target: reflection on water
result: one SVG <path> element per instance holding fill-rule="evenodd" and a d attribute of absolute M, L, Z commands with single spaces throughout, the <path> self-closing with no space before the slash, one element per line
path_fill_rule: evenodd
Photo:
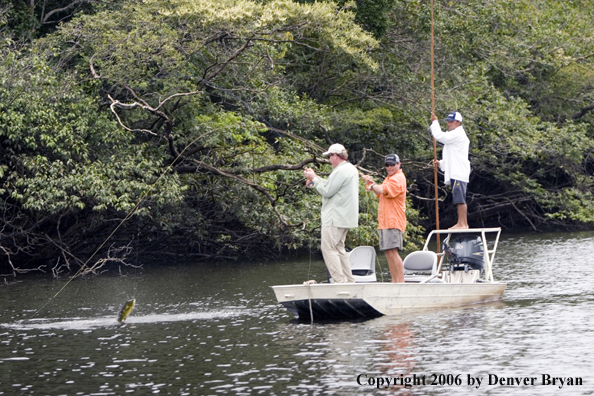
<path fill-rule="evenodd" d="M 386 362 L 377 364 L 383 376 L 392 377 L 397 377 L 400 375 L 407 377 L 411 375 L 415 372 L 416 364 L 416 355 L 412 353 L 415 349 L 414 338 L 414 333 L 411 329 L 409 323 L 406 322 L 402 323 L 395 323 L 394 325 L 387 327 L 384 334 L 379 341 L 382 346 L 382 350 L 377 354 Z"/>
<path fill-rule="evenodd" d="M 66 280 L 27 279 L 4 287 L 0 297 L 0 394 L 47 395 L 112 395 L 153 393 L 183 395 L 267 395 L 322 394 L 425 395 L 594 394 L 594 357 L 589 349 L 594 342 L 594 290 L 589 281 L 594 274 L 594 267 L 589 261 L 594 243 L 594 233 L 572 233 L 502 238 L 493 271 L 495 279 L 509 282 L 503 301 L 475 306 L 423 311 L 396 317 L 382 317 L 368 321 L 315 324 L 295 322 L 291 314 L 276 303 L 270 286 L 326 277 L 322 262 L 301 261 L 250 265 L 231 264 L 215 266 L 189 265 L 175 268 L 142 270 L 124 277 L 107 277 L 74 281 L 53 299 Z M 537 385 L 488 384 L 495 378 L 537 377 Z M 138 304 L 123 326 L 116 321 L 120 307 L 133 296 Z M 583 378 L 583 385 L 551 384 L 541 384 L 542 376 Z M 394 380 L 414 377 L 426 380 L 406 388 L 402 384 L 392 385 Z M 390 379 L 390 386 L 378 386 L 379 379 Z"/>

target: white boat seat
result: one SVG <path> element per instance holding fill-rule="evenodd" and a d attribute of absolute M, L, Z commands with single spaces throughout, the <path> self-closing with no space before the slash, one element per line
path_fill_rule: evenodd
<path fill-rule="evenodd" d="M 377 280 L 375 268 L 376 256 L 375 248 L 371 246 L 359 246 L 349 252 L 349 261 L 351 266 L 351 270 L 356 282 L 376 282 Z"/>
<path fill-rule="evenodd" d="M 435 282 L 441 282 L 441 280 L 436 279 L 439 274 L 437 271 L 438 258 L 435 252 L 431 251 L 415 251 L 406 256 L 403 262 L 405 272 L 413 272 L 415 275 L 405 275 L 405 282 L 417 282 L 424 283 L 432 281 Z M 428 273 L 428 275 L 416 275 L 418 273 Z"/>
<path fill-rule="evenodd" d="M 375 272 L 376 253 L 375 248 L 371 246 L 359 246 L 348 253 L 351 270 L 356 282 L 360 283 L 365 282 L 377 282 L 376 271 Z M 330 283 L 334 282 L 328 273 L 328 279 Z"/>

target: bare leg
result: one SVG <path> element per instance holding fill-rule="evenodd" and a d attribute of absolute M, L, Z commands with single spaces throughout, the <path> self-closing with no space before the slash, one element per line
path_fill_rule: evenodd
<path fill-rule="evenodd" d="M 388 261 L 388 265 L 390 270 L 392 281 L 394 283 L 404 283 L 404 273 L 403 262 L 400 256 L 397 248 L 385 250 L 385 254 Z"/>
<path fill-rule="evenodd" d="M 458 220 L 457 224 L 449 228 L 452 229 L 468 229 L 469 227 L 467 221 L 467 204 L 457 204 Z"/>

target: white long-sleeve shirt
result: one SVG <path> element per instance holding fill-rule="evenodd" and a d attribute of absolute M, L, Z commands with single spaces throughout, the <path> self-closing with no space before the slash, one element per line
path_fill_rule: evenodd
<path fill-rule="evenodd" d="M 440 160 L 440 169 L 445 173 L 444 184 L 449 185 L 451 180 L 457 180 L 468 183 L 470 172 L 470 163 L 468 158 L 469 152 L 469 140 L 462 126 L 460 126 L 448 132 L 443 132 L 440 127 L 439 122 L 436 120 L 431 123 L 430 129 L 433 136 L 436 140 L 444 145 L 442 153 L 442 160 Z"/>

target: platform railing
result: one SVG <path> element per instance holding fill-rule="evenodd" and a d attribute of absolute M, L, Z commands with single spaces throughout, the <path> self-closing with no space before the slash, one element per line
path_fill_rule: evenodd
<path fill-rule="evenodd" d="M 426 240 L 423 250 L 427 252 L 432 236 L 439 234 L 447 234 L 447 236 L 444 240 L 444 242 L 449 240 L 452 234 L 475 234 L 480 233 L 483 245 L 483 253 L 485 265 L 484 267 L 485 275 L 485 281 L 490 282 L 494 282 L 492 270 L 495 255 L 501 232 L 501 228 L 498 227 L 494 228 L 482 228 L 460 229 L 432 230 L 429 234 Z M 444 251 L 436 254 L 439 258 L 437 272 L 440 273 L 445 254 Z M 496 233 L 493 243 L 492 249 L 489 249 L 487 234 L 489 233 Z"/>

